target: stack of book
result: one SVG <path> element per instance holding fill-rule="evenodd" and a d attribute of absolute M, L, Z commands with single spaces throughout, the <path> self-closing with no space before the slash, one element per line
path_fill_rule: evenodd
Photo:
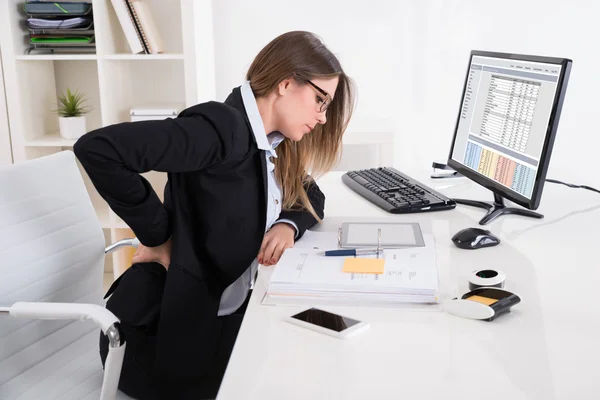
<path fill-rule="evenodd" d="M 130 49 L 133 54 L 156 54 L 165 52 L 161 36 L 155 24 L 150 10 L 147 3 L 142 0 L 111 0 L 114 9 L 127 41 Z"/>
<path fill-rule="evenodd" d="M 419 304 L 437 303 L 439 298 L 438 271 L 436 259 L 436 253 L 433 236 L 424 234 L 425 246 L 400 249 L 386 249 L 382 257 L 385 261 L 382 273 L 366 273 L 344 272 L 345 257 L 326 257 L 318 254 L 317 250 L 295 247 L 285 251 L 269 279 L 265 296 L 263 300 L 264 304 L 307 304 L 377 306 L 393 307 L 408 303 Z M 377 256 L 362 256 L 365 258 Z"/>
<path fill-rule="evenodd" d="M 30 46 L 27 50 L 28 54 L 35 50 L 55 52 L 95 52 L 94 24 L 91 2 L 61 2 L 39 1 L 29 1 L 23 4 L 23 10 L 27 17 L 25 24 L 29 32 L 29 42 Z"/>

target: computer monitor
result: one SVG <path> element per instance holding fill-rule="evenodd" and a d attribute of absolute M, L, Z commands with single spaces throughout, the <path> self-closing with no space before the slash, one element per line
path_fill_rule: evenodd
<path fill-rule="evenodd" d="M 515 214 L 538 218 L 544 218 L 541 214 L 528 210 L 536 210 L 539 205 L 571 68 L 572 61 L 568 59 L 477 51 L 471 51 L 456 127 L 449 154 L 448 165 L 463 175 L 492 191 L 494 195 L 494 203 L 454 198 L 457 203 L 489 209 L 487 213 L 479 223 L 483 225 L 503 214 Z M 528 209 L 506 207 L 503 199 L 508 199 Z"/>

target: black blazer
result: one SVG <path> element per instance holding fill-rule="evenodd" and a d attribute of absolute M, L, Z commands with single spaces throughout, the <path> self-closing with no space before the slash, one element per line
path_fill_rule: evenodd
<path fill-rule="evenodd" d="M 267 207 L 267 172 L 264 152 L 258 149 L 243 104 L 240 89 L 236 87 L 224 103 L 208 102 L 187 108 L 175 119 L 116 124 L 92 131 L 81 137 L 74 146 L 74 151 L 99 193 L 109 205 L 132 229 L 143 245 L 156 247 L 172 237 L 171 263 L 167 275 L 157 336 L 155 365 L 158 373 L 167 379 L 188 378 L 199 376 L 210 369 L 220 329 L 217 314 L 222 292 L 246 270 L 257 255 L 264 235 Z M 151 170 L 168 172 L 168 179 L 163 204 L 146 179 L 138 174 Z M 308 211 L 282 211 L 279 217 L 294 221 L 299 229 L 297 239 L 317 221 Z M 306 187 L 312 205 L 319 216 L 323 219 L 324 195 L 312 180 Z"/>

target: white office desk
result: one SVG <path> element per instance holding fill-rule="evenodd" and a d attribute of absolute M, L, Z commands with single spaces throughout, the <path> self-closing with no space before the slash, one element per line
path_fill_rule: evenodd
<path fill-rule="evenodd" d="M 261 271 L 218 396 L 218 400 L 261 399 L 487 399 L 509 400 L 528 399 L 600 399 L 600 306 L 598 302 L 600 283 L 600 195 L 547 183 L 539 211 L 545 214 L 545 219 L 537 220 L 514 216 L 503 216 L 486 227 L 503 240 L 499 246 L 473 251 L 459 250 L 449 241 L 453 234 L 464 227 L 475 226 L 485 211 L 461 205 L 450 211 L 392 216 L 364 200 L 341 183 L 341 173 L 330 173 L 318 182 L 327 198 L 324 222 L 316 230 L 335 230 L 342 221 L 378 220 L 418 221 L 424 231 L 435 234 L 442 295 L 443 299 L 468 292 L 467 273 L 481 267 L 501 269 L 507 273 L 506 288 L 520 295 L 522 300 L 512 311 L 491 322 L 462 319 L 439 311 L 416 311 L 364 308 L 327 307 L 335 312 L 370 322 L 371 330 L 345 341 L 336 339 L 283 322 L 282 318 L 307 307 L 267 306 L 260 304 L 272 268 L 265 267 Z M 433 187 L 453 185 L 439 190 L 449 196 L 491 200 L 492 194 L 463 178 L 434 181 L 423 174 L 412 175 Z"/>

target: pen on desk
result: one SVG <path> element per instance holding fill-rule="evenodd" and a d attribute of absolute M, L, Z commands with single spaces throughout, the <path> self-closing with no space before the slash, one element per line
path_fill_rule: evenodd
<path fill-rule="evenodd" d="M 340 250 L 330 250 L 323 252 L 317 253 L 318 255 L 327 256 L 352 256 L 373 255 L 383 253 L 383 250 L 373 249 L 342 249 Z"/>

